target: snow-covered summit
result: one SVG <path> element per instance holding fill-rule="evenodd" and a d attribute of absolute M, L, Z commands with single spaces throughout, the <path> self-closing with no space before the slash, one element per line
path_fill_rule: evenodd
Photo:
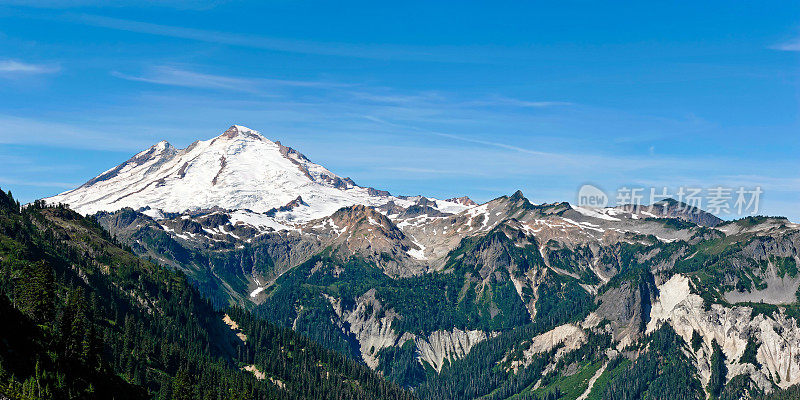
<path fill-rule="evenodd" d="M 231 210 L 246 209 L 261 213 L 282 209 L 284 218 L 301 222 L 330 215 L 341 207 L 358 204 L 377 206 L 393 201 L 397 203 L 412 202 L 401 197 L 394 197 L 383 191 L 358 186 L 350 178 L 342 178 L 320 165 L 314 163 L 298 151 L 268 139 L 255 130 L 239 125 L 233 125 L 220 135 L 210 140 L 194 142 L 184 149 L 176 149 L 165 140 L 135 155 L 129 160 L 74 189 L 43 200 L 52 203 L 65 203 L 81 213 L 90 214 L 99 211 L 113 211 L 126 207 L 137 209 L 144 207 L 167 212 L 180 212 L 218 207 Z M 439 200 L 443 206 L 465 207 L 459 204 Z M 285 207 L 299 197 L 303 198 L 302 204 Z"/>

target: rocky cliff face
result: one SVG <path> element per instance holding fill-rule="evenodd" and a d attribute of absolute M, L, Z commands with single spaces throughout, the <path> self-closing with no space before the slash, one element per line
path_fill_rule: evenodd
<path fill-rule="evenodd" d="M 487 339 L 487 333 L 479 330 L 473 330 L 465 331 L 455 328 L 450 331 L 443 330 L 435 331 L 426 337 L 416 337 L 414 338 L 419 354 L 420 360 L 432 366 L 437 372 L 441 370 L 446 362 L 463 357 L 469 353 L 473 346 Z"/>
<path fill-rule="evenodd" d="M 355 337 L 358 342 L 362 358 L 367 365 L 374 369 L 379 366 L 378 355 L 383 348 L 400 346 L 408 341 L 412 341 L 415 345 L 420 363 L 426 363 L 436 371 L 440 371 L 446 361 L 460 358 L 469 353 L 473 346 L 487 338 L 487 333 L 479 330 L 464 331 L 457 328 L 450 330 L 438 330 L 426 335 L 417 335 L 407 332 L 401 333 L 392 328 L 392 323 L 403 316 L 397 314 L 392 308 L 387 310 L 376 296 L 375 290 L 371 289 L 361 296 L 357 298 L 355 304 L 349 309 L 343 307 L 342 300 L 326 295 L 326 299 L 330 302 L 340 323 L 339 325 L 345 335 Z"/>
<path fill-rule="evenodd" d="M 626 344 L 632 342 L 641 337 L 644 328 L 650 319 L 651 305 L 658 293 L 654 286 L 645 281 L 637 285 L 632 282 L 624 282 L 620 287 L 611 289 L 601 295 L 597 298 L 599 305 L 596 311 L 597 317 L 609 320 L 613 340 Z"/>
<path fill-rule="evenodd" d="M 353 334 L 360 345 L 360 352 L 365 363 L 373 369 L 377 368 L 378 364 L 377 354 L 382 348 L 398 345 L 398 335 L 392 328 L 392 322 L 399 316 L 392 310 L 383 310 L 380 301 L 376 299 L 374 290 L 370 290 L 358 298 L 352 309 L 343 309 L 341 305 L 341 299 L 329 298 L 337 312 L 337 316 L 344 322 L 345 334 Z"/>
<path fill-rule="evenodd" d="M 647 331 L 653 331 L 660 323 L 668 323 L 689 344 L 695 331 L 702 339 L 702 346 L 693 352 L 703 381 L 707 383 L 710 377 L 711 341 L 715 340 L 720 345 L 725 356 L 729 377 L 746 374 L 765 391 L 771 391 L 773 384 L 784 389 L 800 381 L 800 330 L 794 317 L 787 317 L 785 311 L 779 309 L 769 315 L 755 314 L 753 308 L 744 306 L 727 307 L 715 303 L 707 307 L 700 296 L 691 292 L 689 277 L 678 274 L 659 287 L 658 301 L 653 305 L 651 320 L 647 327 Z M 758 345 L 755 360 L 742 360 L 749 341 Z"/>

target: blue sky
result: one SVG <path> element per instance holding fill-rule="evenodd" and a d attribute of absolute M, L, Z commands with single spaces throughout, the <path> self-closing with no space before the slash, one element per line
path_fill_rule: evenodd
<path fill-rule="evenodd" d="M 118 1 L 112 8 L 91 0 L 44 0 L 31 7 L 24 2 L 0 0 L 0 185 L 28 201 L 70 189 L 164 138 L 178 147 L 217 135 L 233 123 L 246 125 L 295 148 L 340 175 L 399 194 L 421 194 L 440 197 L 464 195 L 483 201 L 520 189 L 534 202 L 573 201 L 581 184 L 592 183 L 612 194 L 620 187 L 763 187 L 760 213 L 800 219 L 800 3 L 792 2 L 546 2 L 402 2 L 402 6 L 365 2 Z"/>

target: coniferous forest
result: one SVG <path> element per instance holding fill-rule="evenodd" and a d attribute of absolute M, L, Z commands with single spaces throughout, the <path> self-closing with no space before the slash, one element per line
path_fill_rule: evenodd
<path fill-rule="evenodd" d="M 129 399 L 149 398 L 170 399 L 412 399 L 411 393 L 385 380 L 365 366 L 317 344 L 296 333 L 255 318 L 242 309 L 232 308 L 223 312 L 213 309 L 181 274 L 135 256 L 93 221 L 62 206 L 49 207 L 40 202 L 22 208 L 10 193 L 0 192 L 0 348 L 0 392 L 10 399 L 70 399 L 74 398 Z"/>

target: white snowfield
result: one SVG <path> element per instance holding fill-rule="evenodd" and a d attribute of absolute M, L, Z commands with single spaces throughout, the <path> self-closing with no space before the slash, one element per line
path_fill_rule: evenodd
<path fill-rule="evenodd" d="M 249 210 L 259 213 L 284 206 L 301 196 L 303 203 L 281 213 L 281 220 L 299 223 L 330 215 L 340 208 L 357 204 L 377 206 L 393 201 L 397 204 L 406 207 L 414 203 L 413 198 L 400 198 L 378 193 L 371 189 L 358 186 L 348 179 L 343 179 L 322 166 L 313 163 L 300 153 L 267 139 L 258 132 L 235 124 L 221 135 L 209 140 L 196 142 L 184 149 L 178 149 L 163 141 L 137 154 L 125 163 L 109 170 L 79 187 L 44 200 L 50 203 L 63 203 L 83 214 L 92 214 L 99 211 L 114 211 L 127 207 L 138 209 L 149 206 L 151 215 L 160 215 L 156 210 L 167 212 L 181 212 L 218 207 L 230 210 Z M 437 200 L 437 207 L 448 212 L 458 212 L 468 207 L 459 203 Z"/>

